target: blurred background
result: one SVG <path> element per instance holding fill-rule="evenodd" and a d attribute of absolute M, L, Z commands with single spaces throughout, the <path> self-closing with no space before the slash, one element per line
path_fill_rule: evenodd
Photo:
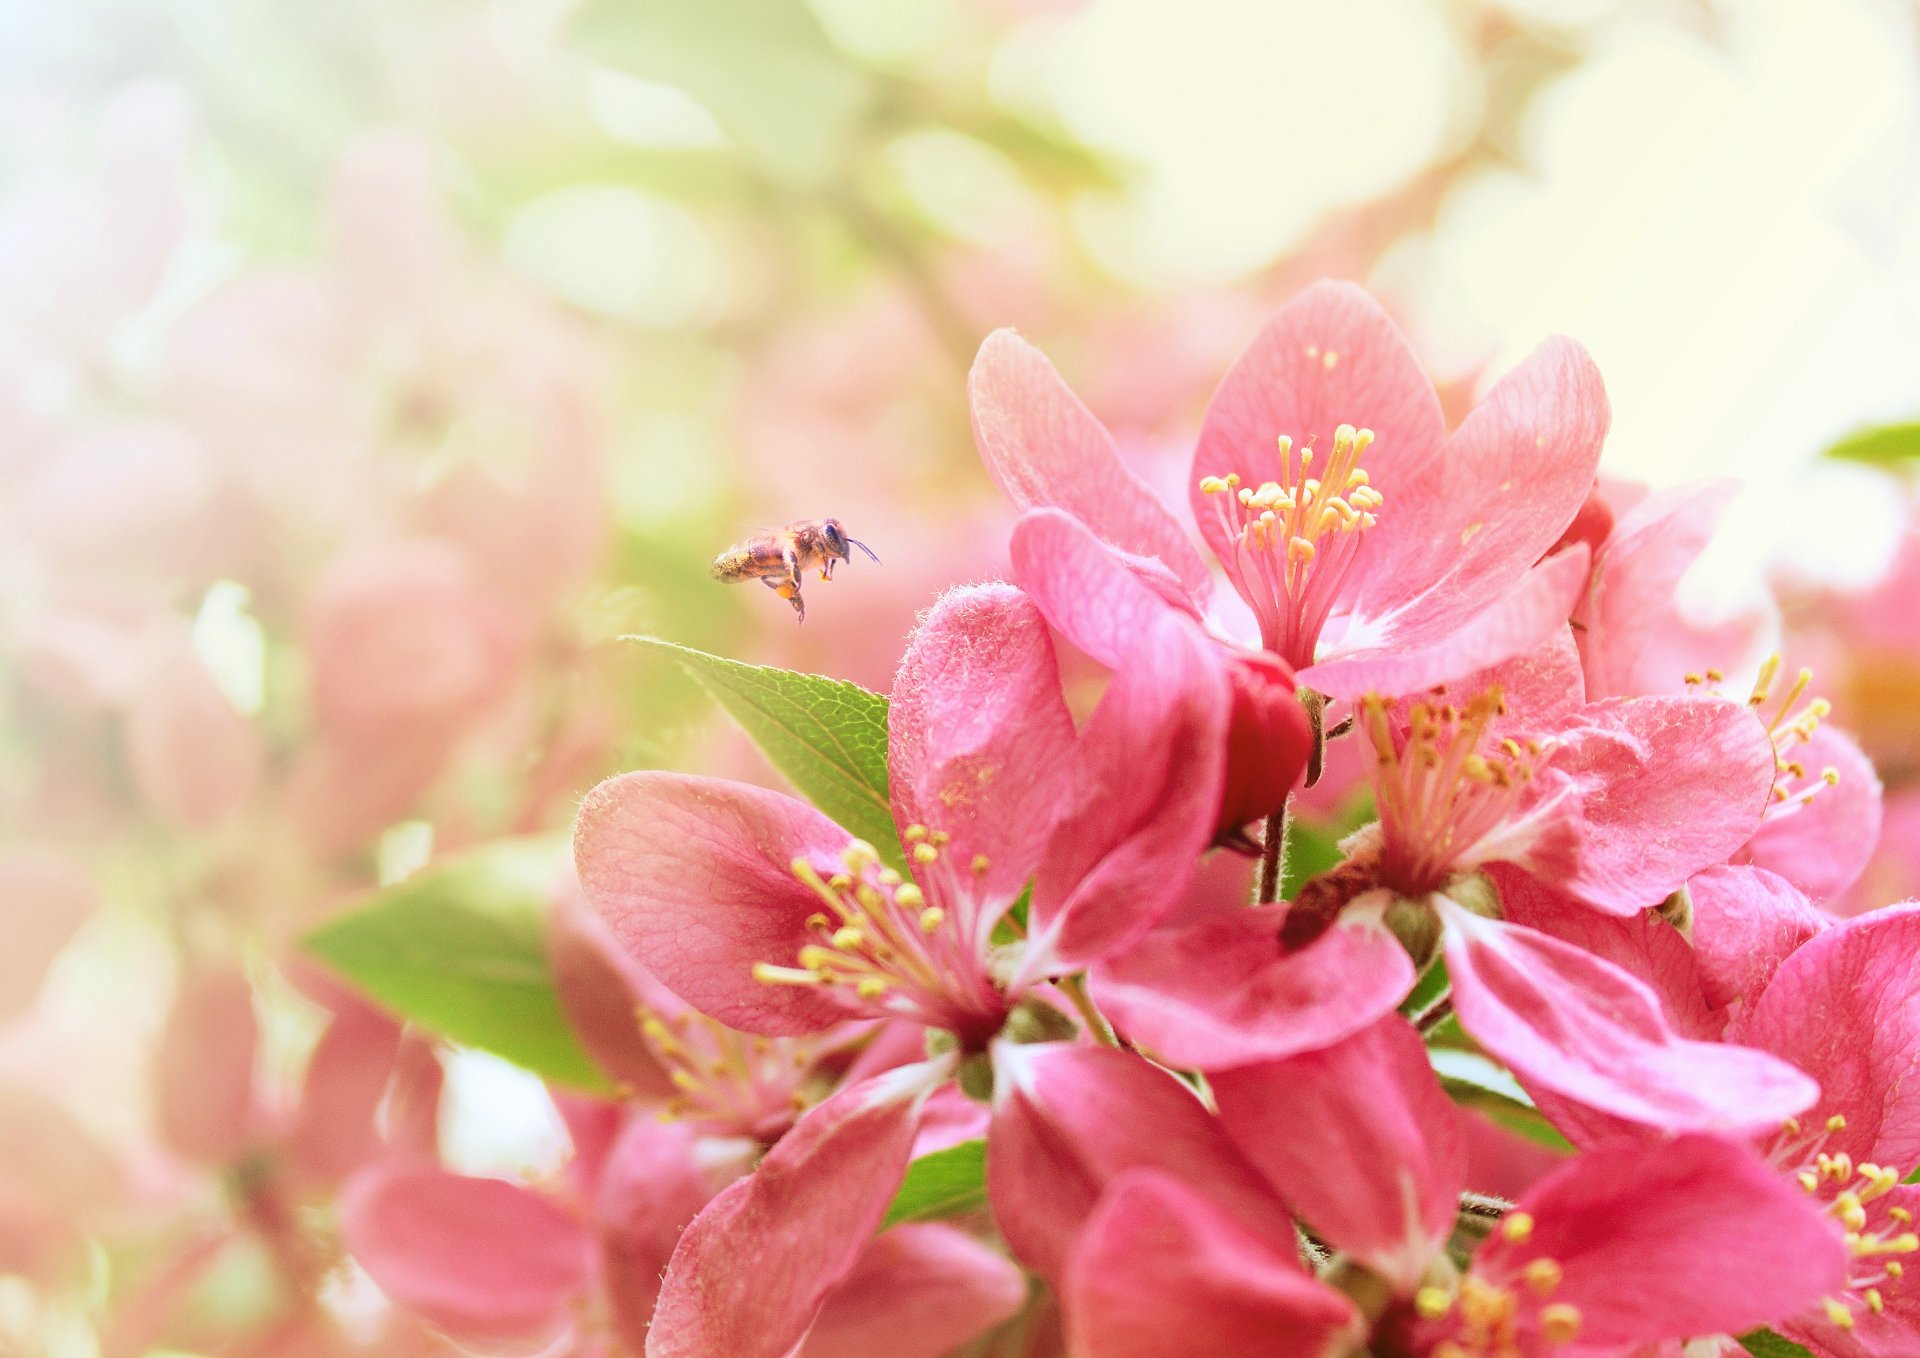
<path fill-rule="evenodd" d="M 1595 353 L 1614 401 L 1609 472 L 1658 486 L 1721 475 L 1747 483 L 1688 588 L 1704 619 L 1761 608 L 1889 779 L 1888 840 L 1867 879 L 1879 902 L 1912 893 L 1920 820 L 1897 789 L 1920 755 L 1920 566 L 1907 473 L 1920 449 L 1920 42 L 1912 7 L 1878 0 L 1186 0 L 24 0 L 0 3 L 0 919 L 0 1354 L 425 1352 L 329 1244 L 329 1196 L 366 1148 L 329 1110 L 369 1082 L 390 1139 L 409 1099 L 448 1164 L 527 1175 L 550 1171 L 564 1138 L 539 1082 L 502 1061 L 392 1026 L 298 954 L 296 941 L 367 891 L 448 853 L 566 827 L 579 793 L 609 771 L 656 764 L 769 777 L 677 667 L 614 640 L 635 632 L 886 688 L 912 618 L 946 585 L 1000 573 L 1009 514 L 972 453 L 964 375 L 981 336 L 1006 324 L 1034 338 L 1176 504 L 1199 411 L 1221 372 L 1279 301 L 1320 275 L 1361 279 L 1398 314 L 1455 411 L 1548 333 L 1572 334 Z M 830 514 L 879 553 L 809 587 L 806 626 L 766 591 L 710 583 L 709 558 L 759 528 Z"/>

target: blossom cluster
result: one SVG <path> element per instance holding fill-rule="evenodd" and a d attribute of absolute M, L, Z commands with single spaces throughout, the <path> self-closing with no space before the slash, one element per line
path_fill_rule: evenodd
<path fill-rule="evenodd" d="M 1840 919 L 1827 908 L 1858 878 L 1880 828 L 1872 765 L 1777 656 L 1735 683 L 1745 639 L 1693 627 L 1673 597 L 1726 495 L 1721 485 L 1650 494 L 1599 475 L 1609 412 L 1599 373 L 1578 344 L 1548 341 L 1450 430 L 1435 392 L 1386 312 L 1357 287 L 1320 283 L 1284 307 L 1221 381 L 1191 457 L 1191 513 L 1227 585 L 1040 353 L 1010 331 L 986 340 L 969 383 L 978 451 L 1021 516 L 1011 538 L 1012 582 L 953 587 L 925 614 L 900 663 L 887 708 L 886 794 L 897 836 L 876 844 L 793 796 L 723 779 L 648 770 L 610 778 L 585 797 L 574 830 L 579 895 L 563 908 L 555 955 L 576 1027 L 631 1093 L 629 1112 L 579 1108 L 582 1155 L 562 1193 L 594 1203 L 584 1224 L 541 1195 L 414 1169 L 359 1185 L 348 1218 L 361 1259 L 393 1293 L 455 1329 L 586 1336 L 599 1324 L 656 1358 L 992 1352 L 1115 1358 L 1232 1353 L 1463 1358 L 1731 1353 L 1762 1327 L 1825 1356 L 1920 1351 L 1920 1296 L 1908 1282 L 1920 1124 L 1908 1074 L 1920 1057 L 1920 911 L 1900 904 Z M 983 1142 L 985 1195 L 942 1221 L 898 1221 L 903 1189 Z M 1365 814 L 1311 876 L 1288 857 L 1288 816 L 1333 790 Z M 505 1281 L 456 1267 L 481 1219 L 523 1266 Z M 1214 889 L 1209 864 L 1257 858 L 1251 904 Z M 1066 654 L 1099 670 L 1091 686 L 1062 684 Z"/>

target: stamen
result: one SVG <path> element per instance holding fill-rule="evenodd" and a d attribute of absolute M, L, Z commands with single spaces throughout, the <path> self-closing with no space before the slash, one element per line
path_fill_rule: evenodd
<path fill-rule="evenodd" d="M 1582 1321 L 1581 1313 L 1577 1307 L 1567 1303 L 1554 1303 L 1542 1308 L 1541 1315 L 1542 1333 L 1549 1343 L 1558 1344 L 1569 1343 L 1578 1335 Z"/>
<path fill-rule="evenodd" d="M 1529 1213 L 1515 1211 L 1510 1213 L 1503 1219 L 1500 1229 L 1501 1234 L 1507 1241 L 1515 1243 L 1523 1242 L 1531 1235 L 1534 1225 L 1534 1220 Z"/>

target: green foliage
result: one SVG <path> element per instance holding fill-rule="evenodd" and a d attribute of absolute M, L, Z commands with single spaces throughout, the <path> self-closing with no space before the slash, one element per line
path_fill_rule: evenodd
<path fill-rule="evenodd" d="M 986 1141 L 972 1140 L 923 1156 L 913 1162 L 883 1221 L 883 1229 L 900 1223 L 949 1217 L 976 1209 L 986 1202 Z"/>
<path fill-rule="evenodd" d="M 806 5 L 789 0 L 587 0 L 572 23 L 571 38 L 590 58 L 650 80 L 676 85 L 706 106 L 720 125 L 762 167 L 780 179 L 803 184 L 822 184 L 843 164 L 851 134 L 876 97 L 875 78 L 836 51 Z"/>
<path fill-rule="evenodd" d="M 1511 1075 L 1478 1052 L 1436 1047 L 1428 1055 L 1444 1089 L 1457 1104 L 1479 1112 L 1503 1128 L 1549 1149 L 1571 1152 L 1573 1147 L 1535 1106 Z"/>
<path fill-rule="evenodd" d="M 1289 818 L 1286 825 L 1285 848 L 1279 893 L 1283 899 L 1292 900 L 1306 881 L 1341 862 L 1337 835 L 1331 830 L 1294 816 Z"/>
<path fill-rule="evenodd" d="M 887 748 L 887 698 L 850 683 L 821 676 L 741 663 L 652 638 L 630 638 L 677 658 L 745 730 L 778 770 L 807 798 L 849 832 L 872 843 L 884 859 L 902 870 L 906 866 L 888 800 Z"/>
<path fill-rule="evenodd" d="M 1920 460 L 1920 420 L 1862 429 L 1841 439 L 1824 450 L 1823 457 L 1857 462 L 1898 470 L 1910 467 Z"/>
<path fill-rule="evenodd" d="M 1738 1341 L 1745 1350 L 1757 1358 L 1814 1358 L 1810 1350 L 1768 1329 L 1757 1329 L 1739 1337 Z"/>
<path fill-rule="evenodd" d="M 304 942 L 308 951 L 392 1013 L 457 1043 L 493 1052 L 553 1082 L 592 1092 L 609 1093 L 612 1087 L 578 1043 L 560 1005 L 548 960 L 546 922 L 548 898 L 565 859 L 564 840 L 500 840 L 482 849 L 433 864 L 396 885 L 372 893 L 353 910 L 315 930 Z"/>

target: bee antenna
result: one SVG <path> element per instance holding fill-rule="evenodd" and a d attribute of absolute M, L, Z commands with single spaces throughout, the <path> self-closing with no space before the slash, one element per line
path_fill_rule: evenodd
<path fill-rule="evenodd" d="M 849 538 L 845 540 L 852 546 L 859 547 L 867 556 L 878 564 L 881 560 L 865 543 Z"/>

